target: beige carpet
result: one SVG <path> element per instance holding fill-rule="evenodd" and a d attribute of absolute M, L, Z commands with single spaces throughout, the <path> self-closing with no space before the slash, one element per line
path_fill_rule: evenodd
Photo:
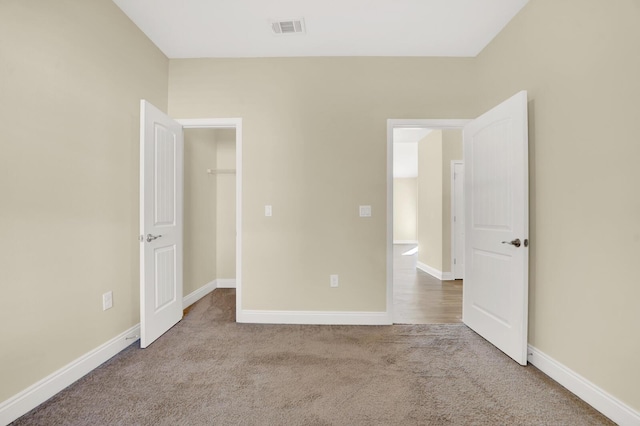
<path fill-rule="evenodd" d="M 601 415 L 533 367 L 521 367 L 463 325 L 327 326 L 248 325 L 233 323 L 235 291 L 218 289 L 195 305 L 182 321 L 147 349 L 140 350 L 137 343 L 36 409 L 16 421 L 15 425 L 593 425 L 612 424 Z"/>

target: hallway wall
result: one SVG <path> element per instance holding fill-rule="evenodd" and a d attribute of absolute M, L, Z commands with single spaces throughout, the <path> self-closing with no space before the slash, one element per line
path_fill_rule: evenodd
<path fill-rule="evenodd" d="M 393 237 L 394 243 L 403 242 L 417 242 L 417 178 L 394 178 L 394 195 L 393 208 L 394 216 Z"/>

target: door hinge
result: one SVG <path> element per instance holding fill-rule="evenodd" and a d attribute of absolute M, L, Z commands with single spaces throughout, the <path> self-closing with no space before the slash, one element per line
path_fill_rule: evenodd
<path fill-rule="evenodd" d="M 140 235 L 139 234 L 138 239 L 139 242 L 143 242 L 144 240 L 144 235 Z"/>
<path fill-rule="evenodd" d="M 454 259 L 454 265 L 458 264 L 457 263 L 457 259 Z"/>

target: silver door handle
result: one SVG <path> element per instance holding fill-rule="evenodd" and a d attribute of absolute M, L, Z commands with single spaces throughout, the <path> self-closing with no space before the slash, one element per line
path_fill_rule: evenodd
<path fill-rule="evenodd" d="M 521 242 L 520 239 L 515 239 L 511 241 L 502 241 L 502 244 L 508 244 L 512 245 L 516 247 L 520 247 L 521 246 Z"/>
<path fill-rule="evenodd" d="M 147 234 L 146 239 L 147 242 L 150 242 L 158 238 L 162 237 L 162 235 L 157 235 L 155 236 L 151 234 Z"/>

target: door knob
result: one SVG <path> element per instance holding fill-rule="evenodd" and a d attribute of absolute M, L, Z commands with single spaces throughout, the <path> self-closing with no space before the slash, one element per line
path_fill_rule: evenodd
<path fill-rule="evenodd" d="M 147 234 L 146 238 L 147 242 L 150 242 L 158 238 L 162 237 L 162 235 L 157 235 L 155 236 L 151 234 Z"/>
<path fill-rule="evenodd" d="M 521 246 L 521 242 L 520 239 L 515 239 L 511 241 L 502 241 L 502 244 L 508 244 L 512 245 L 516 247 L 520 247 Z"/>

